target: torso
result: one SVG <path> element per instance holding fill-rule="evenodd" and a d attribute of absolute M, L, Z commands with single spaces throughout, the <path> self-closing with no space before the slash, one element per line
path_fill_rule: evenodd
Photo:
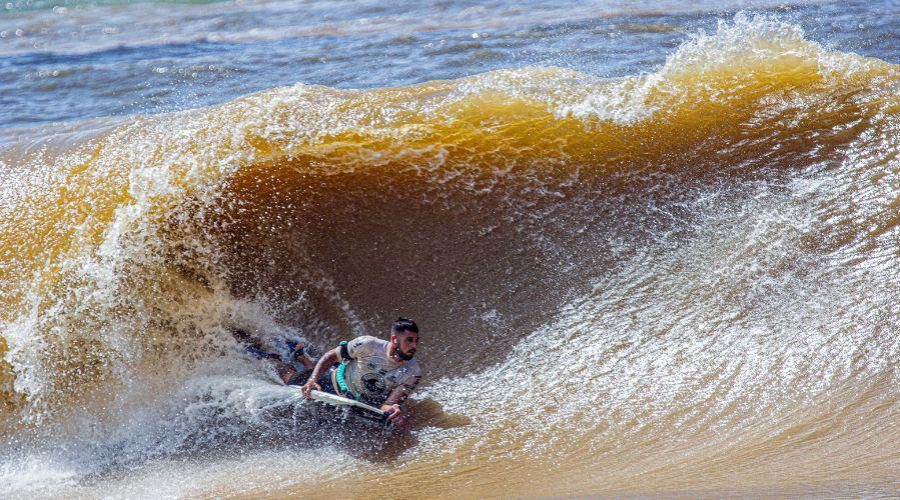
<path fill-rule="evenodd" d="M 402 386 L 405 392 L 409 393 L 414 389 L 421 375 L 421 371 L 415 360 L 405 361 L 399 361 L 390 357 L 388 353 L 388 342 L 374 337 L 364 336 L 355 339 L 348 344 L 348 349 L 353 360 L 347 364 L 345 371 L 345 380 L 352 392 L 372 401 L 383 402 L 398 387 Z"/>

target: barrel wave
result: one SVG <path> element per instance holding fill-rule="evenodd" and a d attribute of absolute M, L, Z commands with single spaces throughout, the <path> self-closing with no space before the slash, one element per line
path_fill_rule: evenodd
<path fill-rule="evenodd" d="M 271 494 L 276 471 L 319 469 L 301 481 L 276 483 L 282 493 L 351 494 L 389 483 L 397 496 L 703 493 L 795 494 L 896 493 L 900 456 L 898 201 L 900 162 L 900 67 L 879 60 L 829 50 L 805 38 L 798 27 L 770 17 L 738 15 L 711 34 L 693 36 L 652 73 L 607 80 L 556 67 L 511 69 L 409 87 L 350 90 L 300 85 L 272 89 L 209 108 L 132 118 L 16 145 L 0 157 L 0 313 L 2 474 L 10 492 L 36 492 L 60 483 L 81 493 L 137 491 L 172 468 L 192 470 L 168 486 L 180 494 L 223 489 L 243 466 L 268 471 L 247 479 L 242 495 Z M 423 329 L 419 356 L 425 371 L 420 399 L 434 400 L 449 414 L 467 416 L 467 425 L 442 425 L 442 417 L 428 417 L 388 458 L 365 456 L 332 442 L 303 399 L 243 353 L 228 331 L 238 326 L 272 338 L 303 337 L 325 347 L 359 334 L 381 335 L 394 316 L 414 316 Z"/>

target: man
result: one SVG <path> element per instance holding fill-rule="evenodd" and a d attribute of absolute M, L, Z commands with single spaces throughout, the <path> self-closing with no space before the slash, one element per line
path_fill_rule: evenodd
<path fill-rule="evenodd" d="M 407 416 L 400 407 L 420 381 L 421 371 L 414 358 L 419 338 L 419 329 L 414 321 L 401 317 L 393 323 L 389 342 L 370 336 L 363 336 L 341 344 L 321 357 L 308 380 L 302 389 L 304 395 L 309 399 L 311 390 L 323 390 L 378 406 L 387 413 L 387 419 L 399 426 L 406 424 Z M 339 362 L 337 369 L 332 367 Z"/>

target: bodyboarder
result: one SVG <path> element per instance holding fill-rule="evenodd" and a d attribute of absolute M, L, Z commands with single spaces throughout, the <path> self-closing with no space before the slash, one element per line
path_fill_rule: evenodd
<path fill-rule="evenodd" d="M 310 390 L 319 390 L 358 400 L 377 407 L 386 412 L 388 419 L 396 425 L 403 426 L 409 417 L 400 407 L 413 391 L 421 379 L 421 371 L 414 357 L 419 339 L 419 329 L 414 321 L 401 317 L 393 323 L 389 342 L 370 336 L 362 336 L 341 344 L 322 355 L 302 389 L 304 396 L 310 398 Z"/>

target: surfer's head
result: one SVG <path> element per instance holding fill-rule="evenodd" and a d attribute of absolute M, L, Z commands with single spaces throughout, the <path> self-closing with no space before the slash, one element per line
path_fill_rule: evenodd
<path fill-rule="evenodd" d="M 393 323 L 390 341 L 392 353 L 401 359 L 406 360 L 411 360 L 415 354 L 419 338 L 419 329 L 415 322 L 408 318 L 400 317 Z"/>

